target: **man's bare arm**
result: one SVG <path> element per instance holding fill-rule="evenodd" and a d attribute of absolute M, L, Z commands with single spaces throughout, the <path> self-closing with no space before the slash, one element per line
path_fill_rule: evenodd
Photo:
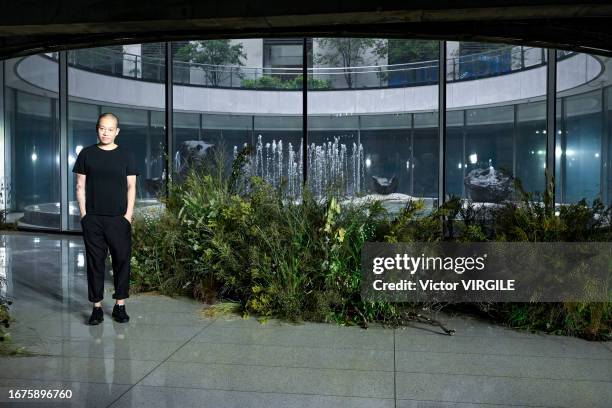
<path fill-rule="evenodd" d="M 135 204 L 136 192 L 136 175 L 127 175 L 127 211 L 125 215 L 126 218 L 131 221 L 132 220 L 134 204 Z"/>
<path fill-rule="evenodd" d="M 85 216 L 86 212 L 86 194 L 85 190 L 86 180 L 86 175 L 77 173 L 76 186 L 76 195 L 80 210 L 81 218 Z"/>

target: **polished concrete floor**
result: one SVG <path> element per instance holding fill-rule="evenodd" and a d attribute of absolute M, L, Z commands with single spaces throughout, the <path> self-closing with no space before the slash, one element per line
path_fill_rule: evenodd
<path fill-rule="evenodd" d="M 8 294 L 15 300 L 11 312 L 17 320 L 11 328 L 13 341 L 37 354 L 25 357 L 0 357 L 0 406 L 16 406 L 17 401 L 9 398 L 11 389 L 72 390 L 71 399 L 40 400 L 24 406 L 143 407 L 476 407 L 524 406 L 569 407 L 612 407 L 612 345 L 573 338 L 538 335 L 514 331 L 466 318 L 440 317 L 458 333 L 452 337 L 441 334 L 439 329 L 425 325 L 415 325 L 397 330 L 380 328 L 364 329 L 321 324 L 295 325 L 271 321 L 263 325 L 255 320 L 224 316 L 213 319 L 201 318 L 202 305 L 188 299 L 145 295 L 131 296 L 126 305 L 132 320 L 126 324 L 115 323 L 110 319 L 112 286 L 108 280 L 104 323 L 98 327 L 85 325 L 92 306 L 87 302 L 84 251 L 81 237 L 19 232 L 0 233 L 0 274 L 6 275 Z"/>

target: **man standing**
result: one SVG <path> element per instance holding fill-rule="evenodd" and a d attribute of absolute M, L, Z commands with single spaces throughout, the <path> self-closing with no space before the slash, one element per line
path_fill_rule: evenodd
<path fill-rule="evenodd" d="M 111 315 L 116 321 L 122 323 L 129 321 L 125 306 L 125 299 L 129 297 L 130 262 L 131 256 L 131 225 L 136 193 L 136 177 L 138 173 L 133 153 L 114 143 L 119 131 L 119 119 L 111 112 L 100 115 L 96 124 L 99 143 L 83 148 L 79 153 L 71 172 L 77 173 L 77 195 L 81 216 L 81 223 L 86 252 L 88 291 L 88 299 L 95 304 L 88 323 L 95 326 L 103 321 L 102 301 L 103 299 L 106 255 L 109 248 L 111 254 L 115 292 L 112 297 L 117 300 Z"/>

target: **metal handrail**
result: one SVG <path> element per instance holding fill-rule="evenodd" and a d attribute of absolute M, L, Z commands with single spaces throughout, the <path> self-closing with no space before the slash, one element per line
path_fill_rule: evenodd
<path fill-rule="evenodd" d="M 426 60 L 417 62 L 383 65 L 371 65 L 355 67 L 312 67 L 307 70 L 313 79 L 321 81 L 323 89 L 349 89 L 380 88 L 418 86 L 437 82 L 438 60 Z M 175 73 L 174 83 L 189 86 L 253 89 L 293 89 L 278 84 L 293 80 L 302 74 L 302 68 L 270 68 L 207 64 L 181 61 L 174 59 Z M 544 51 L 540 48 L 519 46 L 509 46 L 503 48 L 449 58 L 447 62 L 447 82 L 453 82 L 485 78 L 529 69 L 547 64 Z M 117 51 L 104 47 L 75 50 L 69 53 L 69 65 L 76 68 L 133 79 L 157 82 L 165 82 L 165 58 L 139 55 Z M 265 77 L 275 79 L 280 83 L 258 86 L 257 81 Z M 529 65 L 525 57 L 529 53 L 537 57 Z M 559 57 L 563 58 L 573 54 L 569 52 Z M 49 57 L 56 58 L 56 53 L 49 53 Z M 245 80 L 255 81 L 245 84 Z M 200 75 L 191 75 L 200 71 Z M 348 86 L 350 79 L 352 86 Z"/>

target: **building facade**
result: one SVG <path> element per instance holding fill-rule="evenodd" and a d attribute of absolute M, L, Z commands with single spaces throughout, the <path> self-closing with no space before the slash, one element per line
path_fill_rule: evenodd
<path fill-rule="evenodd" d="M 121 131 L 116 142 L 136 152 L 140 174 L 137 189 L 137 208 L 157 204 L 166 178 L 166 158 L 172 154 L 172 172 L 179 175 L 190 164 L 189 158 L 221 147 L 230 162 L 245 144 L 253 145 L 254 153 L 247 171 L 285 189 L 288 198 L 301 195 L 303 170 L 307 169 L 307 186 L 321 197 L 333 192 L 348 200 L 382 193 L 400 204 L 419 197 L 434 206 L 438 201 L 440 160 L 445 161 L 445 194 L 483 202 L 468 187 L 475 170 L 494 181 L 506 176 L 520 179 L 527 192 L 542 192 L 545 185 L 547 129 L 547 100 L 556 99 L 555 191 L 558 204 L 598 199 L 611 204 L 612 149 L 611 60 L 601 56 L 570 52 L 556 52 L 556 82 L 553 96 L 547 86 L 548 50 L 533 47 L 465 42 L 359 38 L 307 38 L 305 57 L 302 38 L 265 38 L 174 42 L 137 44 L 66 51 L 67 81 L 60 86 L 61 57 L 57 52 L 3 60 L 2 102 L 4 116 L 2 142 L 2 206 L 8 220 L 16 220 L 24 228 L 74 230 L 80 229 L 73 174 L 69 171 L 81 147 L 96 143 L 95 121 L 101 112 L 112 111 L 121 118 Z M 307 130 L 303 131 L 303 62 L 307 62 Z M 439 149 L 440 114 L 445 116 L 446 147 Z M 172 113 L 172 146 L 168 146 L 167 116 Z M 67 140 L 60 139 L 62 118 L 68 123 Z M 439 107 L 439 89 L 444 86 L 446 105 Z M 440 81 L 439 66 L 446 66 L 445 81 Z M 67 112 L 61 111 L 60 100 L 67 96 Z M 67 208 L 68 219 L 62 223 L 61 208 Z M 172 64 L 172 79 L 167 81 L 168 61 Z M 444 59 L 439 54 L 441 43 L 447 48 Z M 67 169 L 60 169 L 61 157 L 66 157 Z M 173 94 L 168 107 L 167 89 Z"/>

